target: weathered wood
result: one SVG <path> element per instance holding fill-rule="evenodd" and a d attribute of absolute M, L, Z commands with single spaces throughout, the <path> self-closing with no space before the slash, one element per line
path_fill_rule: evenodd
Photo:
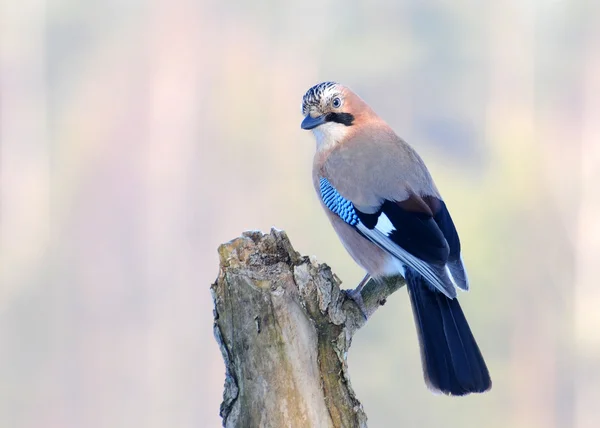
<path fill-rule="evenodd" d="M 366 427 L 367 418 L 351 387 L 346 359 L 353 335 L 386 299 L 392 293 L 405 283 L 400 277 L 386 282 L 369 281 L 358 294 L 362 300 L 362 311 L 350 295 L 339 288 L 340 282 L 327 265 L 318 263 L 296 252 L 284 232 L 273 229 L 270 233 L 248 232 L 219 248 L 220 268 L 218 279 L 211 287 L 214 304 L 214 332 L 225 362 L 226 370 L 225 388 L 220 413 L 226 428 Z"/>

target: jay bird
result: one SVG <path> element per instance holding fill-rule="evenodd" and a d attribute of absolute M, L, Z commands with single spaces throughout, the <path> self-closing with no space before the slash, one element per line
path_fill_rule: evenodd
<path fill-rule="evenodd" d="M 361 285 L 371 277 L 376 280 L 386 277 L 401 275 L 405 278 L 418 334 L 425 382 L 431 391 L 452 395 L 462 395 L 487 391 L 492 387 L 489 372 L 457 299 L 456 288 L 468 291 L 469 285 L 462 259 L 459 237 L 445 203 L 421 157 L 404 141 L 358 96 L 345 86 L 334 82 L 323 82 L 309 89 L 303 97 L 302 106 L 303 120 L 300 128 L 313 131 L 317 146 L 313 166 L 313 182 L 322 205 L 332 225 L 349 254 L 367 273 Z"/>

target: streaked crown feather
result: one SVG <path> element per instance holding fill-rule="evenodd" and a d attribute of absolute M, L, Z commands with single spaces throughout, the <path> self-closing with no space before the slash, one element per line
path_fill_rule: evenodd
<path fill-rule="evenodd" d="M 335 94 L 339 93 L 339 84 L 335 82 L 330 81 L 326 81 L 318 84 L 312 87 L 307 91 L 303 97 L 302 104 L 302 113 L 305 117 L 310 111 L 311 106 L 317 108 L 321 107 L 323 100 L 327 100 Z"/>

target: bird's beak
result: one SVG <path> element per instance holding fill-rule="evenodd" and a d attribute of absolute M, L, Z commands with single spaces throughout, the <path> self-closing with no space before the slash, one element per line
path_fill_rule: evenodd
<path fill-rule="evenodd" d="M 318 116 L 314 118 L 310 116 L 310 114 L 304 118 L 304 119 L 301 124 L 301 128 L 305 130 L 310 130 L 324 123 L 325 123 L 326 119 L 325 120 L 325 115 Z"/>

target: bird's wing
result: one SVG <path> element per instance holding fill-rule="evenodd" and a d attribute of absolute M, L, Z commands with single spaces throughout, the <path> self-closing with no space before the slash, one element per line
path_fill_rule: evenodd
<path fill-rule="evenodd" d="M 356 229 L 359 233 L 402 262 L 420 273 L 431 285 L 450 298 L 454 298 L 456 293 L 452 279 L 452 275 L 448 276 L 447 264 L 453 249 L 449 245 L 454 243 L 454 237 L 459 238 L 449 216 L 440 215 L 435 218 L 426 200 L 414 195 L 400 202 L 384 199 L 374 212 L 367 213 L 358 209 L 350 200 L 343 197 L 325 176 L 319 179 L 320 194 L 325 206 L 345 222 Z"/>

